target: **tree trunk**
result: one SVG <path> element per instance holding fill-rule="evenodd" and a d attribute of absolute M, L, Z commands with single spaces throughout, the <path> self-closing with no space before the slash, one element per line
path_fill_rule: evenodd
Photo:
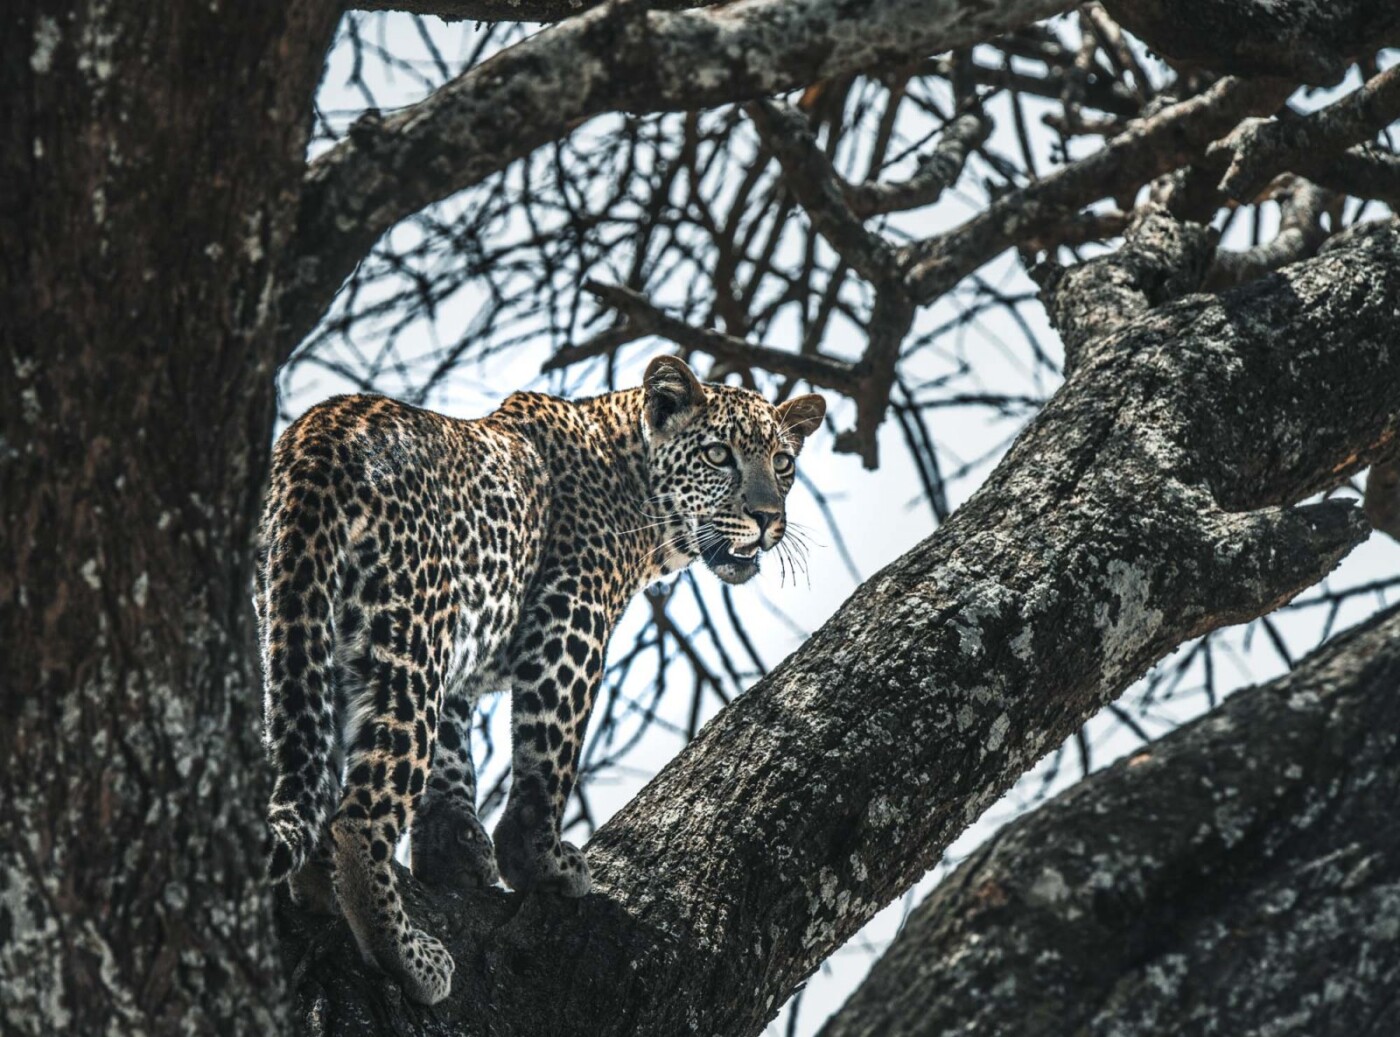
<path fill-rule="evenodd" d="M 249 547 L 268 450 L 273 409 L 271 262 L 282 246 L 304 158 L 307 113 L 338 8 L 335 4 L 252 5 L 114 4 L 72 9 L 56 2 L 12 12 L 0 41 L 0 95 L 6 100 L 0 160 L 0 503 L 0 700 L 6 720 L 0 727 L 0 1030 L 19 1033 L 271 1033 L 284 1009 L 285 989 L 260 855 L 264 791 L 257 717 L 260 698 L 247 605 Z"/>
<path fill-rule="evenodd" d="M 1388 1037 L 1400 1031 L 1400 826 L 1395 811 L 1400 784 L 1400 609 L 1393 608 L 1315 652 L 1291 673 L 1265 686 L 1238 692 L 1218 709 L 1078 785 L 1012 824 L 945 880 L 915 912 L 862 986 L 822 1030 L 822 1037 L 893 1037 L 936 1034 L 1115 1037 L 1194 1033 Z"/>
<path fill-rule="evenodd" d="M 413 915 L 447 940 L 459 966 L 452 996 L 432 1012 L 416 1009 L 362 971 L 343 924 L 289 917 L 288 959 L 302 962 L 300 994 L 309 1032 L 321 1034 L 424 1033 L 756 1034 L 801 981 L 881 907 L 919 878 L 954 837 L 1030 765 L 1183 639 L 1266 612 L 1321 576 L 1366 532 L 1356 508 L 1343 502 L 1280 508 L 1329 486 L 1385 449 L 1400 422 L 1400 352 L 1393 348 L 1393 312 L 1400 290 L 1400 232 L 1391 224 L 1321 257 L 1220 297 L 1195 296 L 1146 313 L 1097 344 L 977 494 L 935 535 L 866 583 L 796 654 L 717 717 L 639 796 L 599 831 L 589 848 L 598 891 L 577 904 L 492 893 L 468 898 L 413 890 Z"/>

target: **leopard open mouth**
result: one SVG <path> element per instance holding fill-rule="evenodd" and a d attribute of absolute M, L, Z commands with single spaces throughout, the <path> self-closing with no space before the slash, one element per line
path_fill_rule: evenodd
<path fill-rule="evenodd" d="M 757 545 L 753 545 L 753 554 L 738 554 L 721 542 L 714 542 L 703 549 L 701 556 L 708 568 L 727 583 L 742 583 L 756 575 L 759 570 L 759 553 Z"/>

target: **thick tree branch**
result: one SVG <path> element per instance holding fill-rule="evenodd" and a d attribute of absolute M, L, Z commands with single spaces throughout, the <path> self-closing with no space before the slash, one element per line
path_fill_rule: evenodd
<path fill-rule="evenodd" d="M 1392 458 L 1373 465 L 1367 477 L 1364 505 L 1364 514 L 1375 529 L 1400 541 L 1400 460 Z"/>
<path fill-rule="evenodd" d="M 1237 75 L 1281 76 L 1315 84 L 1331 84 L 1341 77 L 1348 62 L 1400 41 L 1400 6 L 1386 0 L 1130 0 L 1105 0 L 1104 5 L 1117 22 L 1175 63 Z"/>
<path fill-rule="evenodd" d="M 1319 185 L 1340 193 L 1383 202 L 1393 210 L 1400 211 L 1400 156 L 1356 146 L 1337 156 L 1329 166 L 1312 171 L 1311 178 Z"/>
<path fill-rule="evenodd" d="M 283 349 L 290 350 L 316 323 L 344 279 L 383 233 L 404 217 L 475 183 L 602 112 L 688 110 L 765 96 L 858 69 L 874 69 L 968 44 L 1069 8 L 1070 0 L 1001 0 L 971 8 L 957 0 L 741 0 L 721 8 L 673 12 L 647 9 L 642 3 L 615 3 L 592 9 L 509 48 L 456 79 L 420 103 L 387 117 L 362 118 L 345 140 L 313 162 L 307 174 L 297 230 L 282 279 Z"/>
<path fill-rule="evenodd" d="M 1392 449 L 1400 424 L 1400 354 L 1393 331 L 1394 298 L 1400 297 L 1400 232 L 1391 226 L 1217 298 L 1196 296 L 1165 305 L 1113 334 L 1118 348 L 1099 351 L 1046 405 L 977 494 L 930 538 L 866 583 L 801 649 L 727 709 L 589 844 L 598 890 L 584 900 L 563 905 L 541 897 L 414 895 L 416 918 L 447 938 L 458 963 L 455 992 L 431 1014 L 403 1006 L 366 977 L 343 927 L 291 923 L 290 960 L 320 940 L 325 957 L 307 965 L 301 994 L 335 1034 L 366 1033 L 365 1021 L 395 1016 L 406 1032 L 445 1032 L 469 1016 L 472 1028 L 495 1033 L 757 1033 L 799 982 L 878 910 L 921 876 L 959 832 L 1035 761 L 1183 639 L 1266 612 L 1325 574 L 1367 531 L 1356 510 L 1342 501 L 1290 507 Z"/>
<path fill-rule="evenodd" d="M 914 913 L 861 987 L 822 1030 L 822 1037 L 1003 1034 L 1141 1037 L 1170 1033 L 1305 1033 L 1313 1037 L 1392 1034 L 1395 1027 L 1394 991 L 1400 979 L 1400 825 L 1393 808 L 1400 791 L 1400 697 L 1400 610 L 1393 608 L 1317 651 L 1283 679 L 1234 694 L 1222 707 L 1081 783 L 1010 826 L 943 882 Z"/>
<path fill-rule="evenodd" d="M 1052 325 L 1060 332 L 1065 354 L 1064 373 L 1069 376 L 1084 360 L 1084 348 L 1089 342 L 1121 328 L 1150 309 L 1200 288 L 1214 246 L 1210 232 L 1200 225 L 1178 222 L 1157 207 L 1145 207 L 1137 212 L 1126 231 L 1124 244 L 1117 252 L 1065 269 L 1052 262 L 1031 271 L 1041 285 L 1041 297 Z"/>

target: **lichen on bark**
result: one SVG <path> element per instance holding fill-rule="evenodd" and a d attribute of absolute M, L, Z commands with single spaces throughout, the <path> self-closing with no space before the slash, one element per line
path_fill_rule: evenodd
<path fill-rule="evenodd" d="M 1235 693 L 1220 708 L 1120 761 L 1010 825 L 952 874 L 915 910 L 862 986 L 822 1029 L 821 1037 L 944 1033 L 1054 1035 L 1070 1032 L 1107 1037 L 1209 1032 L 1329 1035 L 1394 1033 L 1400 1013 L 1391 996 L 1400 972 L 1400 830 L 1391 819 L 1400 781 L 1400 611 L 1394 608 L 1332 641 L 1275 682 Z"/>

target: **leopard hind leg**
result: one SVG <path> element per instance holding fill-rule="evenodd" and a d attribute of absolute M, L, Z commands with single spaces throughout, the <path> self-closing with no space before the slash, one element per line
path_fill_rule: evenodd
<path fill-rule="evenodd" d="M 334 856 L 329 824 L 322 837 L 299 870 L 289 876 L 288 883 L 292 902 L 301 909 L 316 914 L 335 915 L 340 913 L 334 886 Z"/>
<path fill-rule="evenodd" d="M 344 797 L 331 825 L 335 897 L 365 959 L 397 979 L 413 1001 L 433 1005 L 448 996 L 455 964 L 442 942 L 411 923 L 399 892 L 392 859 L 400 837 L 411 825 L 423 789 L 436 723 L 428 724 L 430 704 L 425 701 L 428 685 L 421 670 L 414 675 L 405 660 L 365 658 L 365 685 L 349 706 L 356 726 L 347 762 Z"/>
<path fill-rule="evenodd" d="M 336 915 L 340 913 L 334 890 L 334 846 L 331 831 L 333 806 L 323 812 L 325 819 L 314 848 L 300 869 L 289 876 L 288 882 L 292 902 L 301 909 L 315 914 Z M 346 667 L 337 660 L 333 675 L 333 686 L 337 723 L 343 735 L 347 711 L 346 690 L 350 682 Z M 334 802 L 337 806 L 341 799 L 345 754 L 345 747 L 342 740 L 338 738 L 336 749 L 332 756 L 329 769 L 333 780 Z"/>

